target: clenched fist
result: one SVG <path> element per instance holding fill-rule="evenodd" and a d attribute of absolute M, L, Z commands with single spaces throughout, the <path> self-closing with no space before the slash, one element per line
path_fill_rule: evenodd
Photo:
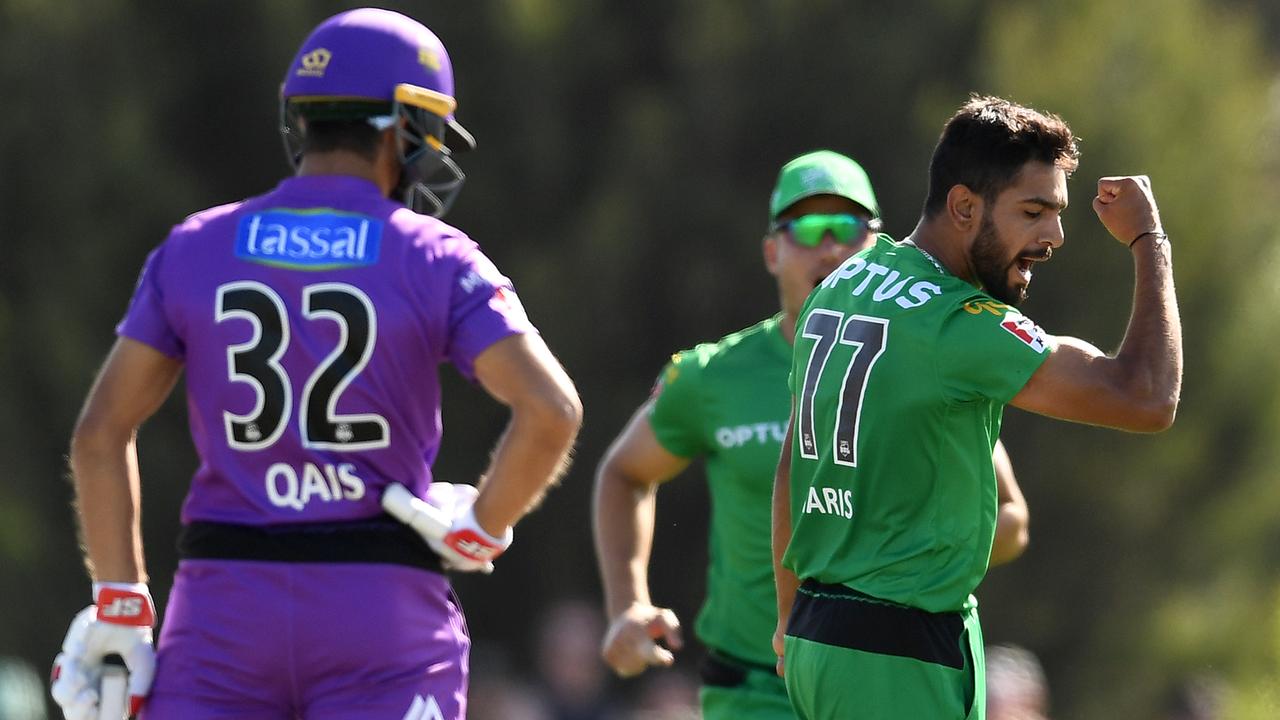
<path fill-rule="evenodd" d="M 1158 209 L 1153 195 L 1149 178 L 1142 176 L 1103 177 L 1098 182 L 1098 192 L 1093 201 L 1093 208 L 1103 224 L 1116 239 L 1129 246 L 1140 236 L 1149 232 L 1163 232 Z"/>
<path fill-rule="evenodd" d="M 679 620 L 672 610 L 636 602 L 612 620 L 603 642 L 602 655 L 607 664 L 621 677 L 631 677 L 639 674 L 651 665 L 666 667 L 675 662 L 671 650 L 679 650 L 682 646 Z M 660 639 L 664 641 L 666 648 L 656 643 Z"/>

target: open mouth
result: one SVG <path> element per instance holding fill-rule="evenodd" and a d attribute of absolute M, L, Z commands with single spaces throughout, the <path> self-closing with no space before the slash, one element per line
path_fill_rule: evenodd
<path fill-rule="evenodd" d="M 1014 265 L 1016 271 L 1024 283 L 1029 283 L 1033 273 L 1033 266 L 1037 263 L 1046 261 L 1050 259 L 1052 255 L 1052 249 L 1046 247 L 1043 252 L 1033 255 L 1024 255 L 1019 257 Z"/>
<path fill-rule="evenodd" d="M 1032 276 L 1032 267 L 1038 261 L 1031 258 L 1023 257 L 1016 262 L 1015 267 L 1018 274 L 1024 283 L 1030 283 Z"/>

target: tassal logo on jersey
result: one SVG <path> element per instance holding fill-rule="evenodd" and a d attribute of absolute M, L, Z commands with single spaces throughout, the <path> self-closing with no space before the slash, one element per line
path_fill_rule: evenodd
<path fill-rule="evenodd" d="M 903 276 L 898 270 L 854 256 L 826 278 L 818 287 L 831 288 L 841 281 L 852 280 L 861 276 L 861 280 L 849 290 L 852 295 L 861 297 L 870 289 L 873 302 L 892 301 L 905 310 L 922 306 L 930 300 L 942 294 L 942 288 L 936 283 L 925 280 L 916 281 L 914 276 Z"/>
<path fill-rule="evenodd" d="M 783 440 L 785 433 L 785 423 L 776 422 L 763 422 L 746 425 L 728 426 L 718 428 L 715 433 L 716 440 L 724 448 L 729 449 L 741 447 L 750 443 L 759 444 L 780 444 Z"/>
<path fill-rule="evenodd" d="M 274 209 L 247 215 L 240 219 L 235 248 L 236 257 L 258 263 L 300 270 L 320 270 L 373 265 L 378 259 L 384 222 L 368 216 L 322 208 L 309 210 Z"/>

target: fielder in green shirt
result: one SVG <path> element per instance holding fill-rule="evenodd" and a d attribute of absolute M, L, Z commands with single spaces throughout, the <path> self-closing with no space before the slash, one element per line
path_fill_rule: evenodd
<path fill-rule="evenodd" d="M 1067 204 L 1066 178 L 1078 164 L 1075 138 L 1062 120 L 1000 99 L 974 97 L 947 122 L 932 158 L 928 199 L 920 223 L 902 244 L 885 237 L 848 260 L 809 296 L 797 320 L 792 372 L 792 412 L 776 477 L 773 519 L 779 618 L 785 618 L 774 639 L 794 709 L 805 720 L 955 720 L 985 717 L 981 632 L 972 593 L 986 572 L 998 511 L 991 455 L 1006 404 L 1061 419 L 1134 431 L 1159 431 L 1172 424 L 1181 383 L 1181 332 L 1172 282 L 1170 250 L 1146 176 L 1101 178 L 1093 205 L 1106 230 L 1129 247 L 1135 260 L 1136 286 L 1130 325 L 1118 352 L 1111 357 L 1079 339 L 1049 336 L 1018 310 L 1036 266 L 1064 244 L 1061 214 Z"/>
<path fill-rule="evenodd" d="M 873 241 L 880 213 L 867 175 L 854 160 L 827 150 L 796 157 L 781 170 L 770 208 L 771 228 L 763 243 L 765 266 L 776 277 L 782 312 L 751 327 L 675 355 L 660 376 L 652 397 L 643 404 L 611 447 L 598 471 L 594 516 L 597 547 L 611 624 L 602 651 L 607 662 L 622 677 L 637 674 L 649 665 L 669 665 L 681 643 L 678 619 L 670 609 L 652 605 L 647 578 L 657 486 L 678 475 L 696 458 L 704 458 L 711 500 L 707 594 L 695 628 L 708 653 L 703 662 L 702 713 L 707 720 L 794 719 L 770 641 L 777 621 L 769 531 L 773 474 L 782 445 L 790 403 L 787 387 L 796 319 L 806 295 L 846 259 Z M 1001 472 L 1001 530 L 992 561 L 1007 561 L 1020 553 L 1026 542 L 1027 511 L 1002 447 L 996 448 Z"/>

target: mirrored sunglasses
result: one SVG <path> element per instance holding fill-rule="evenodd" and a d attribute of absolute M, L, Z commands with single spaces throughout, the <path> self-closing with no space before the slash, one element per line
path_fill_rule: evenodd
<path fill-rule="evenodd" d="M 793 242 L 804 247 L 818 247 L 828 232 L 838 244 L 849 244 L 860 239 L 868 232 L 878 231 L 882 225 L 880 219 L 874 218 L 867 220 L 851 214 L 811 214 L 772 224 L 772 231 L 785 231 Z"/>

